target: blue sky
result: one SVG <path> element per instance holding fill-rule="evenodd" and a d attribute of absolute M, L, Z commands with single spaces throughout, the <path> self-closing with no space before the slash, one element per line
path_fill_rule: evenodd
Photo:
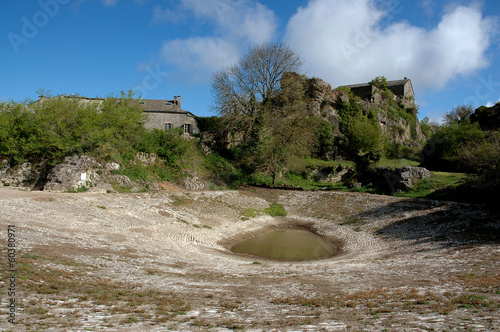
<path fill-rule="evenodd" d="M 90 97 L 117 95 L 122 91 L 135 90 L 145 98 L 172 99 L 174 95 L 182 95 L 183 108 L 201 116 L 216 115 L 209 110 L 213 102 L 210 91 L 209 78 L 213 72 L 232 64 L 254 44 L 271 41 L 285 42 L 304 58 L 303 73 L 323 79 L 334 86 L 366 82 L 381 74 L 390 80 L 408 77 L 413 81 L 420 118 L 427 116 L 436 121 L 454 107 L 462 104 L 491 105 L 500 100 L 500 2 L 496 0 L 471 1 L 389 0 L 164 0 L 2 0 L 0 6 L 0 101 L 37 99 L 39 88 L 56 94 L 78 94 Z"/>

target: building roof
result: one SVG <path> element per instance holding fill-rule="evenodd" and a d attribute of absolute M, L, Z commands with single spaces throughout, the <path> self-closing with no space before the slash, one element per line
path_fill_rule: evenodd
<path fill-rule="evenodd" d="M 192 113 L 182 109 L 180 105 L 180 96 L 176 96 L 176 99 L 171 100 L 165 99 L 132 99 L 131 103 L 139 102 L 142 107 L 144 112 L 165 113 L 186 114 L 190 116 L 195 116 Z M 101 103 L 107 98 L 94 98 L 79 96 L 69 95 L 71 96 L 64 95 L 54 97 L 48 97 L 40 96 L 38 102 L 40 102 L 46 99 L 61 97 L 65 98 L 76 99 L 84 101 L 95 101 Z"/>
<path fill-rule="evenodd" d="M 394 86 L 405 85 L 411 79 L 404 78 L 406 79 L 399 80 L 387 81 L 387 87 Z M 372 85 L 369 83 L 363 83 L 359 84 L 345 85 L 344 87 L 350 88 L 354 88 L 367 87 Z"/>

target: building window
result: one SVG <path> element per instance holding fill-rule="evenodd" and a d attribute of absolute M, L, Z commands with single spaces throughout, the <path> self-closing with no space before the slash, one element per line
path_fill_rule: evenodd
<path fill-rule="evenodd" d="M 140 101 L 139 104 L 145 105 L 145 102 L 144 101 Z"/>
<path fill-rule="evenodd" d="M 170 106 L 173 104 L 169 102 L 164 102 L 164 105 L 166 106 Z"/>
<path fill-rule="evenodd" d="M 165 129 L 168 130 L 172 129 L 172 123 L 166 122 L 165 125 Z"/>
<path fill-rule="evenodd" d="M 191 124 L 184 124 L 184 133 L 191 133 Z"/>

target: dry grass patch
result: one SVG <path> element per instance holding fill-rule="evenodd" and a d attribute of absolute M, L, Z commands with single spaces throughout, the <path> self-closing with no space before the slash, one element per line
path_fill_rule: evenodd
<path fill-rule="evenodd" d="M 425 312 L 436 312 L 442 314 L 447 314 L 457 308 L 471 308 L 494 307 L 493 303 L 489 302 L 485 297 L 473 294 L 465 293 L 454 296 L 448 293 L 443 295 L 433 293 L 428 291 L 422 292 L 414 288 L 408 289 L 399 289 L 395 290 L 374 288 L 376 289 L 364 290 L 348 294 L 338 294 L 323 296 L 316 296 L 310 297 L 298 296 L 272 299 L 272 303 L 278 305 L 282 304 L 289 305 L 335 308 L 348 308 L 365 309 L 370 313 L 385 313 L 402 310 Z"/>
<path fill-rule="evenodd" d="M 144 289 L 138 285 L 95 276 L 98 271 L 95 267 L 64 259 L 43 258 L 42 256 L 24 255 L 22 261 L 18 266 L 19 288 L 24 290 L 27 300 L 20 304 L 28 314 L 21 319 L 22 323 L 34 329 L 43 328 L 44 324 L 48 324 L 53 327 L 62 327 L 67 319 L 77 320 L 77 311 L 66 313 L 65 318 L 51 312 L 54 309 L 71 307 L 67 300 L 75 299 L 77 303 L 70 303 L 73 307 L 77 306 L 81 309 L 93 311 L 99 306 L 99 311 L 110 315 L 125 314 L 129 317 L 124 319 L 122 323 L 132 323 L 139 321 L 165 322 L 170 320 L 181 312 L 189 311 L 191 306 L 175 293 Z"/>

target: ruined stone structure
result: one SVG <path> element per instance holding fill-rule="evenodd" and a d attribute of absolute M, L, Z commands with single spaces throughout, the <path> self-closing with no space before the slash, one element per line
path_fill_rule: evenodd
<path fill-rule="evenodd" d="M 412 85 L 411 80 L 406 77 L 402 80 L 387 81 L 387 88 L 393 92 L 398 102 L 402 102 L 404 104 L 408 107 L 414 106 L 414 91 Z M 372 85 L 368 83 L 363 83 L 361 84 L 348 85 L 344 87 L 351 89 L 354 95 L 358 96 L 362 99 L 372 102 L 377 102 L 375 99 L 376 94 L 374 93 L 379 89 Z"/>

